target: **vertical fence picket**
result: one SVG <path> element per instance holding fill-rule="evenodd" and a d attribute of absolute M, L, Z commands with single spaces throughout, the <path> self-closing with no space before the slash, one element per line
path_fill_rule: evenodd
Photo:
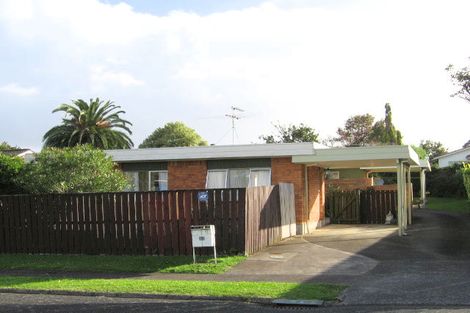
<path fill-rule="evenodd" d="M 137 250 L 137 254 L 144 254 L 144 240 L 143 221 L 143 199 L 142 199 L 145 193 L 136 193 L 136 228 Z"/>
<path fill-rule="evenodd" d="M 157 192 L 155 196 L 156 196 L 156 200 L 155 203 L 156 207 L 157 229 L 158 254 L 160 255 L 164 255 L 165 253 L 165 234 L 164 227 L 163 202 L 162 198 L 163 196 L 163 192 Z"/>
<path fill-rule="evenodd" d="M 129 204 L 129 193 L 124 193 L 122 199 L 122 212 L 123 234 L 123 253 L 126 254 L 131 254 L 131 250 L 130 245 L 131 247 L 130 232 L 130 225 L 129 220 L 130 218 L 129 213 L 130 215 Z"/>

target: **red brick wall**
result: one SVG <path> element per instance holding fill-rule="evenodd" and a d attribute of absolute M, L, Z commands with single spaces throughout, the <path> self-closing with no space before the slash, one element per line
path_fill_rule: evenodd
<path fill-rule="evenodd" d="M 347 190 L 362 189 L 367 189 L 367 188 L 372 186 L 373 184 L 373 179 L 371 178 L 345 178 L 341 179 L 331 179 L 326 181 L 327 186 L 333 186 L 339 188 L 339 189 L 349 191 Z"/>
<path fill-rule="evenodd" d="M 204 189 L 206 185 L 207 167 L 207 161 L 175 161 L 168 163 L 168 187 L 170 190 L 177 189 Z"/>
<path fill-rule="evenodd" d="M 319 221 L 325 218 L 325 187 L 324 170 L 320 168 L 316 167 L 308 167 L 308 177 L 309 189 L 308 196 L 309 218 L 310 221 Z"/>
<path fill-rule="evenodd" d="M 298 164 L 293 164 L 291 158 L 272 158 L 272 185 L 284 182 L 287 183 L 293 183 L 295 192 L 296 219 L 296 223 L 300 224 L 309 221 L 319 221 L 325 217 L 324 203 L 325 199 L 325 183 L 323 177 L 323 169 L 316 167 L 308 167 L 308 207 L 307 218 L 305 215 L 305 178 L 304 165 Z"/>
<path fill-rule="evenodd" d="M 273 158 L 271 165 L 272 184 L 275 185 L 281 183 L 292 183 L 294 186 L 295 196 L 296 218 L 296 223 L 303 223 L 302 219 L 304 212 L 304 166 L 299 164 L 293 164 L 290 156 L 285 158 Z"/>

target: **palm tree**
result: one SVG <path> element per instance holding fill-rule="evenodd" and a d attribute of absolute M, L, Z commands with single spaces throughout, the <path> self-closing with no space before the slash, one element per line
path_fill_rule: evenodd
<path fill-rule="evenodd" d="M 44 147 L 68 147 L 83 144 L 90 144 L 96 148 L 109 149 L 125 149 L 133 147 L 133 143 L 129 136 L 133 132 L 127 127 L 133 124 L 128 121 L 120 118 L 119 114 L 126 112 L 119 110 L 120 106 L 115 105 L 110 101 L 104 102 L 97 99 L 90 99 L 89 103 L 80 99 L 72 101 L 74 104 L 60 104 L 52 113 L 62 111 L 66 113 L 61 125 L 56 126 L 47 131 L 43 138 Z"/>

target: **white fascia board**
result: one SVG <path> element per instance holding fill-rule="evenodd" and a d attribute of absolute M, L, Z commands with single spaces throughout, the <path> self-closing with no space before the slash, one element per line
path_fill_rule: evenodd
<path fill-rule="evenodd" d="M 376 160 L 379 164 L 381 160 L 409 160 L 411 165 L 419 165 L 419 158 L 415 151 L 409 146 L 391 146 L 379 146 L 357 147 L 348 147 L 325 149 L 317 149 L 315 155 L 307 155 L 293 156 L 293 163 L 301 163 L 305 164 L 312 163 L 320 164 L 323 162 L 336 162 L 367 161 Z"/>
<path fill-rule="evenodd" d="M 437 160 L 443 158 L 445 158 L 464 151 L 469 151 L 470 153 L 470 147 L 466 147 L 468 148 L 463 148 L 449 152 L 449 153 L 433 158 L 433 160 Z"/>
<path fill-rule="evenodd" d="M 315 154 L 315 150 L 312 143 L 294 143 L 290 144 L 261 144 L 239 145 L 214 146 L 192 147 L 158 148 L 138 149 L 116 150 L 104 150 L 116 162 L 134 162 L 167 161 L 200 160 L 224 159 L 259 158 L 280 157 Z"/>
<path fill-rule="evenodd" d="M 431 171 L 431 167 L 430 163 L 428 159 L 420 159 L 419 162 L 420 163 L 419 166 L 421 169 L 426 169 L 427 171 Z"/>

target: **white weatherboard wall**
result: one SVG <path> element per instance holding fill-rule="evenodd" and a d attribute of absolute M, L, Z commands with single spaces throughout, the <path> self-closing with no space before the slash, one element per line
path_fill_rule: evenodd
<path fill-rule="evenodd" d="M 447 167 L 448 167 L 455 163 L 464 162 L 469 162 L 470 160 L 470 148 L 464 148 L 466 149 L 462 149 L 451 152 L 445 155 L 441 156 L 437 158 L 438 160 L 439 166 L 440 168 Z"/>

